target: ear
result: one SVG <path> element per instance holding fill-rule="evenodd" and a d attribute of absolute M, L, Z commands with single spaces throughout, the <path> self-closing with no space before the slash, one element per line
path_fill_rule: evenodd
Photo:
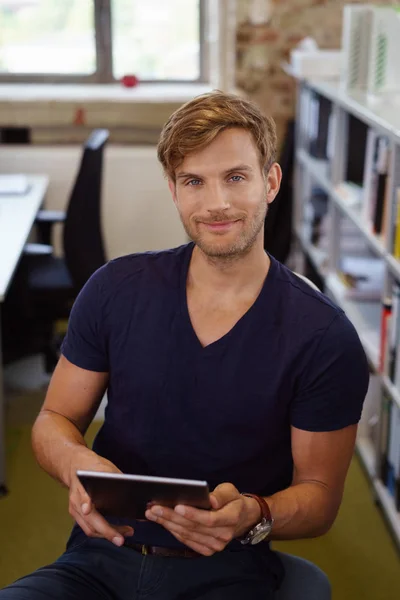
<path fill-rule="evenodd" d="M 170 190 L 172 197 L 173 200 L 175 204 L 177 203 L 176 190 L 176 185 L 172 179 L 168 178 L 168 186 Z"/>
<path fill-rule="evenodd" d="M 279 191 L 281 183 L 282 177 L 282 171 L 280 166 L 278 163 L 274 163 L 271 167 L 268 173 L 266 182 L 267 186 L 267 194 L 266 199 L 268 204 L 271 204 L 274 200 Z"/>

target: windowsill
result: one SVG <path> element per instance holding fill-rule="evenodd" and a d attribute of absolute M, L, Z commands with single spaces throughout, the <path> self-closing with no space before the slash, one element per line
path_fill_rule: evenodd
<path fill-rule="evenodd" d="M 90 102 L 143 103 L 183 103 L 198 95 L 212 90 L 212 85 L 204 83 L 181 83 L 161 84 L 144 83 L 132 88 L 127 88 L 120 84 L 51 84 L 23 83 L 0 83 L 0 102 Z"/>

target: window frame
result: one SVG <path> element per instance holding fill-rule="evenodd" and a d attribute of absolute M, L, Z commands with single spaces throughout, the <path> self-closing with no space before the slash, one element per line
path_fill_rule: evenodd
<path fill-rule="evenodd" d="M 113 74 L 112 49 L 112 33 L 111 0 L 93 0 L 94 16 L 96 67 L 95 73 L 86 75 L 74 74 L 26 74 L 22 73 L 12 74 L 0 73 L 0 83 L 41 83 L 50 84 L 54 83 L 63 84 L 102 84 L 107 85 L 119 83 L 119 79 L 115 78 Z M 198 84 L 210 82 L 210 73 L 208 56 L 209 52 L 208 48 L 210 36 L 209 32 L 211 21 L 211 16 L 214 12 L 212 5 L 224 2 L 224 0 L 199 0 L 200 59 L 199 79 L 186 79 L 150 80 L 140 79 L 141 83 L 147 83 L 164 85 L 169 84 Z"/>

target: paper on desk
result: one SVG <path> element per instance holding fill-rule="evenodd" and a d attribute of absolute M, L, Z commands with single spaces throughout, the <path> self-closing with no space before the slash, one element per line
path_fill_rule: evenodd
<path fill-rule="evenodd" d="M 28 188 L 28 181 L 27 176 L 20 174 L 10 174 L 4 175 L 0 175 L 0 195 L 23 195 L 27 192 Z"/>

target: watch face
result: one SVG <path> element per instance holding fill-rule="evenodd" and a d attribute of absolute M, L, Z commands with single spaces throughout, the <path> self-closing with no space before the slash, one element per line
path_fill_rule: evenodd
<path fill-rule="evenodd" d="M 254 545 L 259 543 L 266 539 L 271 532 L 273 523 L 273 520 L 269 521 L 264 519 L 250 531 L 245 539 L 241 540 L 241 544 L 249 544 Z"/>
<path fill-rule="evenodd" d="M 267 538 L 269 534 L 271 529 L 269 525 L 267 526 L 263 526 L 260 530 L 255 532 L 254 536 L 252 538 L 250 543 L 253 545 L 257 544 L 263 541 Z"/>

